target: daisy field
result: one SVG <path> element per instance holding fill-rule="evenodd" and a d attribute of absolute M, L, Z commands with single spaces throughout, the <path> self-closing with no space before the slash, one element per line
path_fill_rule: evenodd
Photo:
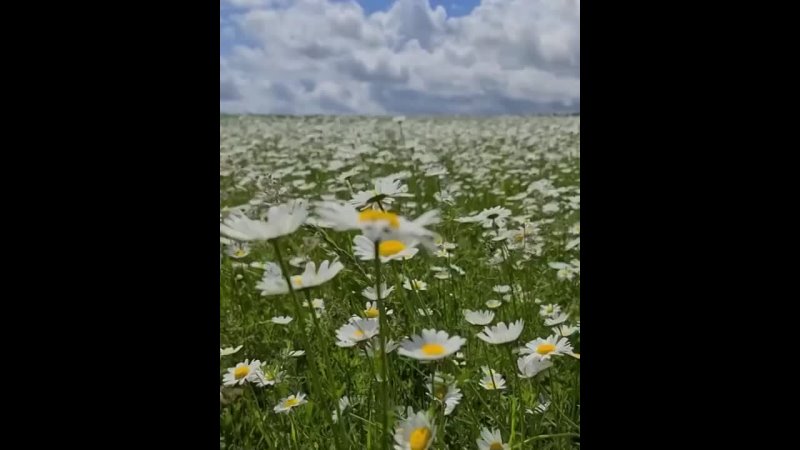
<path fill-rule="evenodd" d="M 580 449 L 580 117 L 427 118 L 226 116 L 220 118 L 220 449 L 481 449 Z"/>

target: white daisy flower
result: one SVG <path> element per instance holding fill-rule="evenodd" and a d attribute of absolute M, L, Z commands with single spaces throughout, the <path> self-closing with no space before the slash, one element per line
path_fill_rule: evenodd
<path fill-rule="evenodd" d="M 426 291 L 429 285 L 423 281 L 417 279 L 411 280 L 406 278 L 402 286 L 406 289 L 412 291 L 416 290 L 417 291 Z"/>
<path fill-rule="evenodd" d="M 303 404 L 307 403 L 306 397 L 304 393 L 299 393 L 296 395 L 291 395 L 283 399 L 273 408 L 276 413 L 288 413 L 294 408 Z"/>
<path fill-rule="evenodd" d="M 471 324 L 480 326 L 487 325 L 493 321 L 495 313 L 491 311 L 480 311 L 464 310 L 463 313 L 465 320 Z"/>
<path fill-rule="evenodd" d="M 539 400 L 539 401 L 533 412 L 534 413 L 539 414 L 543 414 L 549 409 L 551 402 L 543 398 Z"/>
<path fill-rule="evenodd" d="M 314 309 L 323 310 L 325 309 L 325 303 L 323 299 L 319 298 L 313 298 L 310 304 L 306 301 L 303 302 L 303 306 L 308 308 L 309 307 L 313 307 Z"/>
<path fill-rule="evenodd" d="M 350 201 L 351 205 L 363 210 L 368 208 L 379 209 L 383 207 L 391 206 L 394 202 L 394 197 L 407 197 L 408 187 L 400 180 L 388 177 L 373 179 L 373 190 L 369 191 L 362 191 L 355 193 Z"/>
<path fill-rule="evenodd" d="M 240 345 L 235 348 L 231 347 L 224 348 L 220 348 L 220 359 L 224 356 L 226 356 L 231 355 L 236 353 L 243 348 L 243 345 Z"/>
<path fill-rule="evenodd" d="M 543 317 L 552 317 L 558 315 L 561 311 L 561 307 L 556 304 L 546 304 L 540 306 L 539 315 Z"/>
<path fill-rule="evenodd" d="M 375 340 L 368 340 L 365 346 L 367 356 L 374 357 L 379 354 L 380 348 L 379 342 Z M 387 339 L 385 343 L 385 353 L 388 354 L 392 352 L 398 348 L 400 344 L 391 339 Z"/>
<path fill-rule="evenodd" d="M 267 221 L 253 220 L 239 213 L 235 213 L 224 220 L 220 227 L 220 232 L 227 237 L 241 241 L 268 240 L 293 233 L 304 223 L 308 215 L 308 211 L 305 202 L 301 200 L 296 200 L 285 204 L 270 207 L 267 213 Z"/>
<path fill-rule="evenodd" d="M 496 429 L 490 431 L 488 428 L 482 428 L 480 434 L 480 438 L 476 440 L 479 450 L 510 450 L 510 445 L 507 443 L 503 443 L 500 431 Z"/>
<path fill-rule="evenodd" d="M 408 417 L 396 426 L 394 437 L 395 443 L 394 450 L 428 450 L 433 442 L 436 430 L 430 419 L 425 411 L 420 411 L 415 414 L 409 407 Z"/>
<path fill-rule="evenodd" d="M 542 359 L 548 359 L 554 355 L 573 354 L 573 348 L 567 338 L 561 337 L 559 340 L 559 336 L 554 334 L 544 339 L 541 337 L 527 343 L 524 347 L 520 349 L 520 354 L 536 355 Z"/>
<path fill-rule="evenodd" d="M 433 393 L 431 390 L 431 380 L 429 376 L 425 384 L 427 391 L 434 399 L 444 403 L 445 406 L 444 415 L 448 415 L 452 413 L 454 409 L 460 402 L 463 396 L 454 379 L 452 376 L 441 376 L 437 375 L 433 383 Z"/>
<path fill-rule="evenodd" d="M 449 174 L 448 173 L 448 171 L 445 167 L 441 166 L 435 165 L 427 168 L 425 172 L 425 176 L 438 177 Z"/>
<path fill-rule="evenodd" d="M 265 368 L 263 364 L 261 368 L 262 369 L 260 379 L 256 381 L 256 385 L 260 387 L 271 386 L 281 382 L 286 375 L 286 371 L 281 371 L 276 368 L 271 368 L 269 367 Z"/>
<path fill-rule="evenodd" d="M 556 202 L 551 202 L 542 206 L 542 212 L 548 214 L 550 214 L 558 212 L 560 208 L 558 203 Z"/>
<path fill-rule="evenodd" d="M 451 257 L 451 253 L 448 251 L 444 249 L 438 249 L 434 254 L 435 257 L 442 258 L 447 258 Z"/>
<path fill-rule="evenodd" d="M 432 329 L 423 329 L 422 334 L 413 336 L 409 339 L 403 341 L 398 351 L 400 355 L 423 361 L 438 360 L 446 357 L 456 352 L 466 343 L 466 339 L 456 336 L 449 337 L 448 333 L 444 331 L 439 331 Z"/>
<path fill-rule="evenodd" d="M 491 309 L 495 309 L 501 306 L 502 302 L 498 300 L 494 299 L 490 299 L 485 302 L 486 306 Z"/>
<path fill-rule="evenodd" d="M 370 300 L 375 301 L 377 300 L 377 294 L 376 290 L 374 286 L 370 286 L 362 289 L 362 296 Z M 395 288 L 394 286 L 388 287 L 384 281 L 380 286 L 380 294 L 382 299 L 388 298 Z"/>
<path fill-rule="evenodd" d="M 462 276 L 466 274 L 466 272 L 460 267 L 456 265 L 452 264 L 450 264 L 450 268 L 457 272 Z"/>
<path fill-rule="evenodd" d="M 410 259 L 417 254 L 419 250 L 415 246 L 419 244 L 415 241 L 389 240 L 381 240 L 378 246 L 378 251 L 381 262 L 384 263 L 395 260 L 406 260 Z M 353 249 L 354 255 L 363 261 L 370 261 L 374 260 L 375 248 L 375 242 L 362 235 L 354 236 L 354 245 Z"/>
<path fill-rule="evenodd" d="M 372 319 L 379 318 L 380 313 L 376 302 L 367 302 L 365 308 L 362 313 L 367 318 Z M 386 309 L 386 316 L 394 314 L 392 309 Z"/>
<path fill-rule="evenodd" d="M 352 347 L 362 342 L 370 339 L 379 333 L 379 323 L 377 319 L 363 319 L 359 318 L 344 325 L 337 330 L 336 334 L 337 340 L 336 345 L 340 347 Z"/>
<path fill-rule="evenodd" d="M 548 318 L 544 322 L 546 326 L 553 326 L 561 324 L 567 321 L 569 317 L 569 313 L 560 312 L 555 314 Z"/>
<path fill-rule="evenodd" d="M 483 365 L 482 370 L 484 376 L 479 383 L 480 386 L 487 390 L 503 390 L 506 388 L 506 384 L 505 380 L 503 376 L 497 372 Z"/>
<path fill-rule="evenodd" d="M 223 385 L 227 386 L 242 385 L 246 382 L 252 382 L 254 383 L 261 379 L 261 363 L 258 359 L 251 362 L 247 359 L 243 362 L 238 363 L 235 367 L 227 369 L 227 373 L 223 377 Z"/>
<path fill-rule="evenodd" d="M 579 332 L 580 330 L 579 326 L 572 326 L 565 324 L 554 328 L 554 330 L 559 336 L 566 337 L 570 336 L 576 332 Z"/>
<path fill-rule="evenodd" d="M 288 316 L 276 316 L 271 318 L 271 322 L 275 324 L 284 325 L 289 324 L 293 319 L 292 317 Z"/>
<path fill-rule="evenodd" d="M 418 308 L 417 311 L 419 315 L 426 317 L 431 316 L 435 313 L 434 312 L 431 308 Z"/>
<path fill-rule="evenodd" d="M 351 406 L 351 402 L 348 396 L 344 396 L 339 399 L 338 404 L 338 408 L 333 411 L 332 415 L 332 419 L 333 423 L 337 423 L 339 415 L 343 414 L 345 410 Z"/>
<path fill-rule="evenodd" d="M 509 285 L 495 285 L 492 290 L 496 293 L 501 294 L 505 294 L 511 292 L 511 286 Z"/>
<path fill-rule="evenodd" d="M 517 362 L 520 378 L 529 378 L 534 376 L 553 365 L 549 359 L 542 359 L 533 355 L 529 355 L 518 358 Z"/>
<path fill-rule="evenodd" d="M 240 259 L 245 257 L 249 255 L 250 251 L 249 245 L 244 242 L 237 242 L 230 245 L 226 250 L 227 255 L 232 258 L 236 259 Z"/>
<path fill-rule="evenodd" d="M 493 344 L 501 344 L 515 341 L 519 336 L 523 330 L 524 326 L 524 320 L 519 320 L 515 322 L 511 322 L 507 326 L 503 321 L 492 327 L 484 327 L 483 331 L 475 335 L 486 343 Z"/>
<path fill-rule="evenodd" d="M 436 234 L 426 229 L 426 226 L 438 223 L 439 219 L 439 212 L 435 210 L 424 213 L 412 222 L 394 213 L 375 210 L 367 210 L 359 212 L 350 206 L 332 202 L 317 202 L 316 213 L 325 221 L 331 223 L 334 230 L 341 231 L 358 229 L 368 238 L 374 241 L 385 240 L 416 240 L 433 251 L 436 247 L 433 243 Z"/>
<path fill-rule="evenodd" d="M 330 280 L 338 274 L 344 267 L 342 263 L 335 260 L 331 264 L 327 259 L 320 264 L 318 271 L 314 262 L 308 262 L 303 274 L 290 277 L 293 287 L 295 291 L 318 286 Z M 256 284 L 256 288 L 261 290 L 263 296 L 285 294 L 289 292 L 289 288 L 284 278 L 265 273 L 260 283 Z"/>
<path fill-rule="evenodd" d="M 565 263 L 561 262 L 551 262 L 547 264 L 551 268 L 557 270 L 557 278 L 561 280 L 572 280 L 576 274 L 579 275 L 580 271 L 580 267 Z"/>
<path fill-rule="evenodd" d="M 505 228 L 507 219 L 511 216 L 512 212 L 505 208 L 497 206 L 495 207 L 485 209 L 476 215 L 470 217 L 455 219 L 460 222 L 471 223 L 469 222 L 480 223 L 485 228 L 491 228 L 496 227 L 501 228 Z"/>

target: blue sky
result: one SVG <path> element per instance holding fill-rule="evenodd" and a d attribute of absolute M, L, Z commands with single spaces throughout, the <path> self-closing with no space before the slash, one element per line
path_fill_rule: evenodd
<path fill-rule="evenodd" d="M 441 6 L 447 11 L 448 16 L 462 16 L 470 13 L 480 2 L 479 0 L 452 0 L 448 1 L 438 0 L 431 0 L 430 3 L 432 7 Z M 376 11 L 387 11 L 394 2 L 391 0 L 357 0 L 366 13 L 370 14 Z"/>
<path fill-rule="evenodd" d="M 220 110 L 226 112 L 301 114 L 478 114 L 482 115 L 580 111 L 580 0 L 220 0 Z"/>

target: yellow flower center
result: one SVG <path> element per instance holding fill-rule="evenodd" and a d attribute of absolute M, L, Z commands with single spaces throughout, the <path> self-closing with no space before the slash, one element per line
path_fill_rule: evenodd
<path fill-rule="evenodd" d="M 361 330 L 357 329 L 353 331 L 353 336 L 357 338 L 361 338 L 364 336 L 364 332 Z"/>
<path fill-rule="evenodd" d="M 504 450 L 502 444 L 498 442 L 493 442 L 489 448 L 491 450 Z"/>
<path fill-rule="evenodd" d="M 424 450 L 427 446 L 432 436 L 431 430 L 426 427 L 421 427 L 414 430 L 411 434 L 409 439 L 410 449 L 413 450 Z"/>
<path fill-rule="evenodd" d="M 237 380 L 241 379 L 245 377 L 249 374 L 250 370 L 249 366 L 245 365 L 238 367 L 234 370 L 234 376 Z"/>
<path fill-rule="evenodd" d="M 399 220 L 397 215 L 393 213 L 375 210 L 366 210 L 359 213 L 358 220 L 360 222 L 365 222 L 388 221 L 391 228 L 395 229 L 399 228 Z"/>
<path fill-rule="evenodd" d="M 235 256 L 240 258 L 246 256 L 247 252 L 243 249 L 240 248 L 236 250 L 234 254 Z"/>
<path fill-rule="evenodd" d="M 440 401 L 443 400 L 446 395 L 448 391 L 448 387 L 445 385 L 441 384 L 436 386 L 435 391 L 435 397 L 439 399 Z"/>
<path fill-rule="evenodd" d="M 543 343 L 539 345 L 538 345 L 536 349 L 536 352 L 542 355 L 546 355 L 552 352 L 556 349 L 556 346 L 552 344 L 548 343 Z"/>
<path fill-rule="evenodd" d="M 364 310 L 364 315 L 368 318 L 377 318 L 379 315 L 379 311 L 376 307 L 371 307 L 371 308 Z"/>
<path fill-rule="evenodd" d="M 388 257 L 396 254 L 406 249 L 406 247 L 404 243 L 398 240 L 389 240 L 385 241 L 381 241 L 379 245 L 379 252 L 380 256 L 384 257 Z"/>
<path fill-rule="evenodd" d="M 445 349 L 442 345 L 434 343 L 427 343 L 421 346 L 421 350 L 425 355 L 432 356 L 436 356 L 441 355 L 445 353 Z"/>
<path fill-rule="evenodd" d="M 411 282 L 412 287 L 415 289 L 420 290 L 422 286 L 421 282 L 415 280 Z"/>
<path fill-rule="evenodd" d="M 294 397 L 290 397 L 285 400 L 283 406 L 286 408 L 297 406 L 299 404 L 299 400 L 298 399 Z"/>
<path fill-rule="evenodd" d="M 299 287 L 301 287 L 303 283 L 302 276 L 298 275 L 297 276 L 293 276 L 291 279 L 294 286 Z"/>

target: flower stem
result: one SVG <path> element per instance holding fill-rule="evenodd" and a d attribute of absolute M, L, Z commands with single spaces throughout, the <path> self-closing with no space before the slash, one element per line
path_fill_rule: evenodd
<path fill-rule="evenodd" d="M 521 401 L 522 397 L 522 393 L 520 386 L 519 375 L 514 360 L 511 344 L 505 344 L 510 365 L 511 375 L 508 375 L 514 379 L 515 398 L 520 398 L 519 406 L 521 413 L 520 415 L 522 439 L 524 442 L 525 436 L 525 415 L 524 408 Z M 517 403 L 512 403 L 512 423 L 514 417 L 516 417 L 516 411 Z M 513 431 L 509 439 L 509 445 L 514 440 L 514 436 Z"/>
<path fill-rule="evenodd" d="M 323 390 L 319 384 L 318 375 L 320 374 L 315 357 L 308 338 L 305 317 L 305 312 L 293 287 L 286 264 L 281 253 L 279 244 L 277 239 L 272 241 L 276 256 L 281 268 L 283 276 L 287 284 L 292 300 L 300 331 L 301 340 L 310 366 L 309 376 L 314 395 L 316 399 L 320 404 L 324 404 Z M 338 438 L 335 442 L 338 449 L 339 445 Z M 322 415 L 326 416 L 332 423 L 332 419 L 325 414 Z"/>
<path fill-rule="evenodd" d="M 388 398 L 388 375 L 387 358 L 385 348 L 386 335 L 388 331 L 386 324 L 386 315 L 380 289 L 381 279 L 381 263 L 379 251 L 380 244 L 380 240 L 376 240 L 374 247 L 374 263 L 376 275 L 375 279 L 376 293 L 376 300 L 379 312 L 379 347 L 381 362 L 381 404 L 382 410 L 381 414 L 382 424 L 382 449 L 388 450 L 389 437 Z"/>

